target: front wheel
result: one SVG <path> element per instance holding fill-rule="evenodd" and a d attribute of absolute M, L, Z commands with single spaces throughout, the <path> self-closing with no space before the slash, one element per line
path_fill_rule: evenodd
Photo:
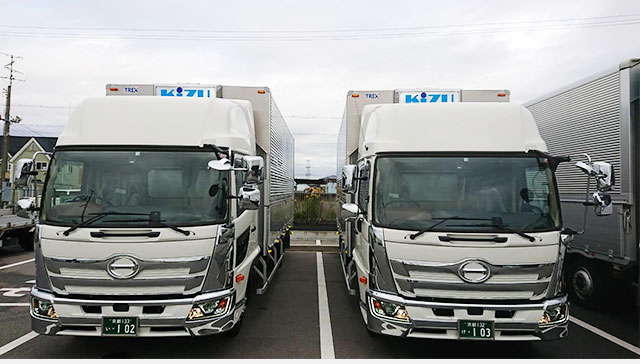
<path fill-rule="evenodd" d="M 597 307 L 606 298 L 609 287 L 607 269 L 599 262 L 582 258 L 570 264 L 567 272 L 566 281 L 568 285 L 568 290 L 571 297 L 574 302 L 581 306 L 591 308 Z"/>
<path fill-rule="evenodd" d="M 27 232 L 21 232 L 18 236 L 18 241 L 20 246 L 24 249 L 28 251 L 32 251 L 34 248 L 34 234 L 35 233 L 26 231 Z"/>

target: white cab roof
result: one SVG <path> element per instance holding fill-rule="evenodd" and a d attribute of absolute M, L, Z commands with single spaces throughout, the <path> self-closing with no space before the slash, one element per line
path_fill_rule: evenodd
<path fill-rule="evenodd" d="M 388 104 L 368 105 L 363 108 L 360 142 L 360 158 L 382 152 L 438 152 L 456 151 L 479 152 L 525 152 L 531 150 L 547 151 L 545 143 L 541 137 L 531 113 L 521 105 L 508 103 L 482 103 L 469 102 L 465 103 L 435 104 Z"/>
<path fill-rule="evenodd" d="M 221 147 L 228 147 L 251 154 L 255 154 L 255 133 L 252 107 L 250 101 L 221 99 L 167 98 L 148 96 L 131 97 L 127 96 L 106 96 L 86 99 L 73 110 L 69 122 L 57 141 L 57 146 L 72 145 L 143 145 L 166 146 L 201 146 L 211 144 Z"/>

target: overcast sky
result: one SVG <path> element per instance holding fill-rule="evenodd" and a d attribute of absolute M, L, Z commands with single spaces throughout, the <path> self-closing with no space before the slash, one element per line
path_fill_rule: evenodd
<path fill-rule="evenodd" d="M 22 55 L 16 66 L 26 81 L 14 85 L 12 114 L 23 117 L 21 130 L 61 130 L 67 119 L 70 107 L 88 96 L 103 95 L 106 83 L 127 83 L 182 82 L 266 86 L 270 88 L 296 139 L 296 176 L 304 176 L 308 159 L 313 177 L 335 174 L 336 140 L 347 91 L 353 89 L 433 88 L 502 88 L 511 90 L 511 102 L 526 102 L 571 82 L 615 66 L 625 59 L 640 57 L 640 5 L 637 0 L 617 1 L 354 1 L 146 1 L 6 1 L 0 2 L 0 52 Z"/>

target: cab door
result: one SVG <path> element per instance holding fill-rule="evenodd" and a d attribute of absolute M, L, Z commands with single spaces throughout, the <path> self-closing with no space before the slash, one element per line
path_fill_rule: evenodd
<path fill-rule="evenodd" d="M 247 280 L 248 280 L 252 262 L 248 260 L 252 252 L 257 246 L 257 225 L 257 210 L 246 210 L 241 208 L 239 199 L 235 198 L 232 203 L 232 212 L 234 231 L 234 239 L 235 243 L 234 250 L 234 278 L 241 274 L 245 277 L 244 280 L 233 280 L 239 295 L 238 299 L 241 299 L 246 287 Z M 233 181 L 232 186 L 233 196 L 240 197 L 240 191 L 244 184 L 246 172 L 240 171 L 233 171 Z"/>
<path fill-rule="evenodd" d="M 357 282 L 359 290 L 359 298 L 364 301 L 366 290 L 368 286 L 359 279 L 362 277 L 369 278 L 369 245 L 368 238 L 370 221 L 369 216 L 369 203 L 370 199 L 369 194 L 371 182 L 370 173 L 370 161 L 363 161 L 358 164 L 359 174 L 358 188 L 356 195 L 356 201 L 362 213 L 354 223 L 354 239 L 355 237 L 354 259 L 356 259 L 357 277 Z"/>

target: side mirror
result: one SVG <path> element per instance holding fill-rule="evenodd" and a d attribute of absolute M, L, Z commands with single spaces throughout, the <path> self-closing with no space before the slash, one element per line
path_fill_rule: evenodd
<path fill-rule="evenodd" d="M 243 166 L 246 170 L 246 174 L 245 183 L 254 184 L 258 184 L 263 183 L 264 179 L 264 161 L 262 157 L 256 156 L 244 156 L 242 159 Z"/>
<path fill-rule="evenodd" d="M 603 192 L 612 190 L 615 183 L 615 173 L 612 165 L 608 163 L 604 162 L 594 162 L 593 167 L 597 174 L 596 178 L 597 182 L 597 190 Z"/>
<path fill-rule="evenodd" d="M 243 186 L 240 191 L 240 198 L 239 205 L 240 203 L 240 208 L 248 210 L 258 210 L 260 203 L 260 191 L 256 188 L 249 187 L 247 186 Z"/>
<path fill-rule="evenodd" d="M 360 211 L 357 205 L 353 203 L 343 203 L 341 207 L 341 218 L 344 220 L 357 217 L 358 216 Z"/>
<path fill-rule="evenodd" d="M 601 192 L 597 192 L 593 194 L 593 203 L 595 210 L 595 214 L 598 216 L 607 216 L 613 214 L 613 206 L 611 196 L 607 194 Z"/>
<path fill-rule="evenodd" d="M 594 162 L 589 164 L 582 162 L 577 162 L 576 166 L 591 177 L 593 177 L 596 179 L 597 187 L 598 191 L 602 192 L 611 190 L 615 184 L 615 173 L 613 167 L 610 163 L 602 162 Z"/>
<path fill-rule="evenodd" d="M 227 158 L 223 158 L 219 160 L 212 160 L 208 162 L 208 167 L 215 170 L 220 171 L 227 171 L 232 169 L 232 166 L 230 161 Z"/>
<path fill-rule="evenodd" d="M 357 174 L 358 170 L 356 165 L 345 165 L 342 169 L 342 188 L 343 192 L 351 194 L 356 192 L 357 184 L 356 185 L 357 178 Z M 344 204 L 343 207 L 344 210 Z"/>
<path fill-rule="evenodd" d="M 602 192 L 612 191 L 615 181 L 615 173 L 613 167 L 610 163 L 602 162 L 595 162 L 591 163 L 577 162 L 576 166 L 584 172 L 590 177 L 594 177 L 596 180 L 596 185 L 598 192 L 593 193 L 591 202 L 587 201 L 584 206 L 594 206 L 596 216 L 607 216 L 613 214 L 613 208 L 611 196 Z M 586 223 L 586 214 L 585 216 L 585 225 Z"/>
<path fill-rule="evenodd" d="M 17 206 L 21 209 L 25 210 L 29 209 L 33 209 L 35 207 L 33 201 L 27 198 L 26 198 L 16 201 Z"/>

